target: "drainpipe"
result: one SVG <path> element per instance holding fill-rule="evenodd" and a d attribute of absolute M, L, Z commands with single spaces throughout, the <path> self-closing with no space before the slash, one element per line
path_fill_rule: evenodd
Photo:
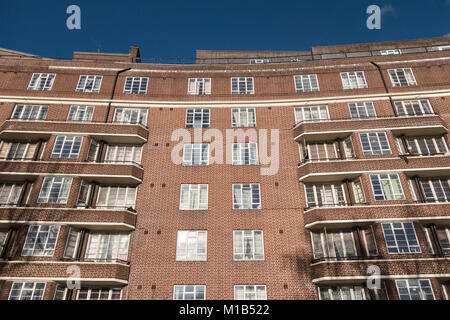
<path fill-rule="evenodd" d="M 442 247 L 439 240 L 436 229 L 436 225 L 435 224 L 431 224 L 430 226 L 430 230 L 436 245 L 437 252 L 439 256 L 444 256 L 443 252 Z"/>
<path fill-rule="evenodd" d="M 371 61 L 370 63 L 375 66 L 378 70 L 380 75 L 383 82 L 383 83 L 386 93 L 388 93 L 389 98 L 391 105 L 392 108 L 396 117 L 398 116 L 397 111 L 395 107 L 394 103 L 390 94 L 389 95 L 389 90 L 384 76 L 382 72 L 381 67 L 377 64 L 375 62 Z"/>
<path fill-rule="evenodd" d="M 425 198 L 425 196 L 421 187 L 419 179 L 416 175 L 414 178 L 416 186 L 418 190 L 419 195 L 421 202 L 422 203 L 426 203 Z"/>
<path fill-rule="evenodd" d="M 111 94 L 109 103 L 108 104 L 107 112 L 106 115 L 104 123 L 107 123 L 111 107 L 111 104 L 114 97 L 115 91 L 116 86 L 118 77 L 121 73 L 131 70 L 131 68 L 125 68 L 127 69 L 120 70 L 116 72 L 115 77 Z"/>

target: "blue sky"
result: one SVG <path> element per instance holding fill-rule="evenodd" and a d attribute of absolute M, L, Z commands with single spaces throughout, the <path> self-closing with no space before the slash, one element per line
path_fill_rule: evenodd
<path fill-rule="evenodd" d="M 379 0 L 290 1 L 284 0 L 273 1 L 237 0 L 202 0 L 186 1 L 174 0 L 156 1 L 152 0 L 142 1 L 64 0 L 50 1 L 0 0 L 0 47 L 52 57 L 71 57 L 74 51 L 97 51 L 97 45 L 104 52 L 127 53 L 130 45 L 139 45 L 143 57 L 195 57 L 195 49 L 258 50 L 309 50 L 312 46 L 383 41 L 432 37 L 440 37 L 450 33 L 450 0 L 416 0 L 412 1 L 398 0 L 383 1 Z M 382 30 L 367 30 L 366 25 L 366 8 L 374 3 L 383 9 Z M 81 30 L 68 30 L 66 26 L 66 8 L 74 3 L 81 8 Z"/>

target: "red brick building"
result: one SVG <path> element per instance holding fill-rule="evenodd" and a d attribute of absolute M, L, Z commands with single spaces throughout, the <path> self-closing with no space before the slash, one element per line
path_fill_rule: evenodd
<path fill-rule="evenodd" d="M 40 57 L 0 48 L 0 299 L 391 299 L 450 299 L 450 158 L 448 138 L 450 115 L 450 38 L 429 39 L 313 48 L 304 52 L 198 51 L 195 64 L 145 63 L 137 47 L 131 47 L 129 54 L 74 53 L 72 60 Z M 231 135 L 241 128 L 248 135 L 241 140 Z M 204 137 L 188 142 L 183 138 L 200 132 Z"/>

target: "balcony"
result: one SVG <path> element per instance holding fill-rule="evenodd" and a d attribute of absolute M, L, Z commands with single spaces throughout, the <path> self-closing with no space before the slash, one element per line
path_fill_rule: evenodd
<path fill-rule="evenodd" d="M 304 212 L 304 219 L 305 227 L 309 229 L 319 228 L 324 226 L 331 225 L 338 227 L 343 226 L 347 227 L 356 226 L 362 222 L 368 222 L 383 219 L 390 219 L 394 217 L 400 219 L 404 218 L 413 219 L 424 223 L 429 222 L 446 224 L 450 224 L 450 217 L 448 214 L 450 211 L 450 203 L 446 202 L 444 203 L 415 203 L 384 205 L 371 205 L 355 204 L 354 206 L 336 207 L 311 208 Z"/>
<path fill-rule="evenodd" d="M 305 141 L 312 142 L 317 141 L 334 140 L 338 138 L 342 139 L 347 137 L 355 131 L 369 129 L 380 128 L 384 130 L 391 130 L 395 135 L 399 136 L 403 134 L 408 135 L 442 135 L 448 132 L 446 128 L 445 123 L 439 115 L 425 115 L 427 116 L 409 117 L 391 117 L 379 118 L 357 119 L 336 119 L 317 121 L 304 121 L 295 125 L 293 129 L 293 135 L 295 140 L 299 142 Z"/>
<path fill-rule="evenodd" d="M 84 180 L 107 184 L 137 184 L 142 182 L 144 172 L 142 167 L 131 163 L 125 164 L 113 164 L 86 162 L 65 162 L 61 161 L 0 161 L 0 181 L 6 182 L 13 181 L 18 179 L 23 180 L 35 180 L 38 176 L 47 175 L 54 175 L 54 174 L 67 176 L 82 177 Z"/>
<path fill-rule="evenodd" d="M 76 266 L 80 268 L 80 280 L 87 279 L 91 284 L 98 283 L 104 285 L 115 285 L 122 286 L 128 283 L 129 269 L 129 265 L 125 263 L 110 263 L 90 262 L 68 261 L 28 261 L 0 261 L 1 278 L 19 278 L 25 280 L 29 278 L 34 280 L 41 278 L 57 280 L 68 280 L 71 273 L 68 273 L 68 267 Z M 75 278 L 69 278 L 72 280 L 78 280 Z M 39 271 L 36 273 L 37 267 Z"/>
<path fill-rule="evenodd" d="M 432 274 L 448 274 L 448 267 L 450 262 L 450 258 L 439 258 L 433 257 L 418 259 L 413 255 L 409 255 L 397 260 L 391 259 L 379 259 L 357 260 L 333 261 L 324 261 L 311 264 L 311 275 L 313 279 L 313 283 L 320 283 L 331 278 L 368 277 L 367 271 L 369 266 L 375 265 L 379 267 L 382 275 L 409 275 Z"/>
<path fill-rule="evenodd" d="M 0 225 L 5 228 L 19 224 L 24 224 L 31 221 L 45 221 L 64 224 L 76 228 L 87 228 L 91 230 L 126 231 L 134 230 L 136 225 L 136 213 L 129 210 L 121 209 L 107 209 L 103 208 L 91 209 L 67 208 L 28 207 L 11 206 L 7 207 L 0 207 Z"/>
<path fill-rule="evenodd" d="M 316 161 L 306 162 L 300 165 L 298 170 L 299 180 L 303 182 L 325 182 L 342 180 L 347 179 L 353 179 L 364 173 L 386 171 L 404 172 L 407 176 L 430 177 L 435 177 L 450 176 L 450 156 L 435 155 L 437 156 L 406 156 L 396 157 L 392 156 L 388 158 L 384 157 L 377 158 L 342 160 Z"/>
<path fill-rule="evenodd" d="M 47 140 L 51 135 L 79 133 L 90 136 L 97 140 L 102 140 L 111 144 L 140 144 L 144 143 L 148 140 L 149 132 L 147 128 L 138 124 L 124 124 L 97 122 L 77 122 L 47 121 L 33 121 L 7 120 L 0 126 L 0 139 L 4 140 L 19 139 L 31 139 L 35 140 L 40 139 Z"/>

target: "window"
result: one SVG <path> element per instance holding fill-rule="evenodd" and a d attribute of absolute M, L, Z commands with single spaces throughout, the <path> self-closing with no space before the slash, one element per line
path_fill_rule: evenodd
<path fill-rule="evenodd" d="M 372 102 L 357 102 L 355 103 L 349 103 L 349 107 L 352 120 L 353 119 L 361 119 L 372 118 L 376 118 L 376 114 L 374 106 Z"/>
<path fill-rule="evenodd" d="M 95 93 L 99 93 L 102 80 L 103 77 L 98 75 L 81 75 L 76 89 L 76 92 L 85 92 L 89 93 L 93 92 Z"/>
<path fill-rule="evenodd" d="M 94 106 L 71 106 L 68 114 L 67 121 L 87 122 L 91 122 L 94 110 Z"/>
<path fill-rule="evenodd" d="M 148 82 L 148 78 L 146 77 L 126 77 L 124 88 L 124 93 L 129 94 L 146 94 L 147 92 Z"/>
<path fill-rule="evenodd" d="M 76 301 L 77 300 L 121 300 L 122 293 L 122 289 L 118 288 L 111 289 L 105 288 L 101 289 L 81 289 L 77 291 Z"/>
<path fill-rule="evenodd" d="M 206 261 L 207 251 L 207 231 L 178 231 L 177 241 L 176 256 L 176 261 Z"/>
<path fill-rule="evenodd" d="M 340 160 L 341 158 L 339 150 L 340 150 L 340 145 L 338 141 L 334 141 L 332 142 L 310 143 L 306 143 L 306 150 L 302 143 L 302 147 L 303 152 L 302 155 L 302 162 L 313 161 L 321 161 Z M 352 143 L 350 137 L 345 138 L 347 139 L 342 140 L 342 145 L 345 159 L 350 159 L 355 157 Z"/>
<path fill-rule="evenodd" d="M 299 123 L 305 121 L 309 121 L 313 122 L 320 121 L 329 121 L 330 117 L 328 111 L 328 106 L 315 106 L 311 107 L 305 107 L 295 108 L 295 115 L 296 123 Z"/>
<path fill-rule="evenodd" d="M 400 116 L 421 116 L 430 114 L 434 114 L 434 112 L 428 100 L 413 100 L 409 101 L 397 101 L 394 103 L 398 114 Z"/>
<path fill-rule="evenodd" d="M 74 259 L 76 258 L 76 255 L 80 245 L 81 237 L 81 231 L 77 229 L 71 228 L 70 227 L 69 233 L 67 239 L 64 255 L 65 258 Z"/>
<path fill-rule="evenodd" d="M 344 89 L 357 89 L 366 88 L 368 87 L 366 81 L 364 74 L 364 72 L 360 71 L 356 72 L 343 72 L 340 74 Z"/>
<path fill-rule="evenodd" d="M 57 283 L 55 290 L 55 292 L 53 300 L 57 300 L 58 301 L 62 300 L 66 300 L 68 296 L 68 292 L 69 292 L 68 288 L 62 285 L 58 284 Z"/>
<path fill-rule="evenodd" d="M 358 178 L 353 181 L 352 180 L 352 184 L 354 195 L 354 199 L 355 203 L 365 203 L 366 199 L 365 201 L 364 189 L 362 183 L 361 178 Z"/>
<path fill-rule="evenodd" d="M 186 128 L 209 128 L 210 124 L 210 110 L 208 109 L 187 109 L 186 116 Z"/>
<path fill-rule="evenodd" d="M 208 210 L 208 184 L 182 184 L 180 194 L 180 205 L 179 210 Z"/>
<path fill-rule="evenodd" d="M 115 163 L 117 164 L 128 163 L 140 164 L 141 162 L 142 146 L 118 145 L 108 145 L 106 150 L 105 163 Z"/>
<path fill-rule="evenodd" d="M 22 256 L 46 256 L 50 257 L 54 255 L 57 240 L 60 228 L 59 226 L 39 225 L 30 225 L 28 231 L 22 251 Z"/>
<path fill-rule="evenodd" d="M 0 206 L 5 206 L 14 205 L 18 204 L 21 192 L 22 192 L 23 185 L 22 184 L 2 183 L 0 185 Z"/>
<path fill-rule="evenodd" d="M 267 300 L 266 287 L 265 285 L 235 285 L 234 288 L 234 299 L 237 300 Z"/>
<path fill-rule="evenodd" d="M 28 90 L 39 91 L 47 91 L 51 90 L 56 74 L 38 73 L 33 73 L 32 77 L 28 86 Z"/>
<path fill-rule="evenodd" d="M 206 287 L 203 285 L 175 285 L 174 288 L 173 300 L 205 300 L 205 295 Z"/>
<path fill-rule="evenodd" d="M 0 256 L 2 256 L 2 255 L 6 249 L 6 244 L 9 232 L 10 231 L 0 230 Z"/>
<path fill-rule="evenodd" d="M 414 76 L 411 68 L 403 68 L 399 69 L 389 69 L 388 72 L 390 76 L 392 84 L 395 87 L 406 86 L 410 86 L 417 85 L 417 83 Z"/>
<path fill-rule="evenodd" d="M 99 262 L 113 262 L 118 260 L 127 261 L 129 240 L 130 237 L 129 234 L 113 233 L 90 233 L 85 256 L 86 260 L 91 260 Z"/>
<path fill-rule="evenodd" d="M 353 258 L 359 256 L 355 245 L 355 237 L 361 239 L 362 244 L 362 248 L 360 248 L 364 256 L 378 256 L 378 251 L 376 246 L 372 226 L 367 227 L 358 227 L 357 230 L 345 230 L 333 231 L 323 230 L 311 232 L 312 241 L 313 247 L 314 259 L 335 259 L 337 260 L 349 258 Z"/>
<path fill-rule="evenodd" d="M 320 184 L 316 185 L 307 185 L 305 189 L 306 191 L 306 195 L 308 208 L 323 207 L 346 206 L 346 201 L 345 196 L 344 189 L 342 184 Z"/>
<path fill-rule="evenodd" d="M 260 188 L 260 184 L 233 184 L 233 209 L 261 209 Z"/>
<path fill-rule="evenodd" d="M 311 232 L 312 239 L 314 255 L 314 259 L 320 259 L 324 258 L 329 259 L 338 259 L 353 258 L 357 256 L 354 237 L 352 231 L 347 231 L 333 232 Z"/>
<path fill-rule="evenodd" d="M 257 230 L 239 230 L 237 231 L 233 231 L 234 239 L 234 260 L 264 260 L 263 231 Z"/>
<path fill-rule="evenodd" d="M 232 127 L 254 127 L 256 126 L 256 122 L 255 109 L 253 108 L 233 108 L 231 112 L 232 112 Z"/>
<path fill-rule="evenodd" d="M 364 156 L 376 155 L 381 155 L 392 154 L 387 137 L 386 132 L 374 132 L 370 133 L 360 133 L 360 138 Z"/>
<path fill-rule="evenodd" d="M 42 300 L 44 293 L 46 284 L 39 282 L 13 282 L 9 296 L 8 300 Z"/>
<path fill-rule="evenodd" d="M 370 178 L 376 202 L 377 201 L 402 200 L 406 199 L 405 198 L 403 191 L 398 174 L 382 174 L 378 175 L 370 175 Z"/>
<path fill-rule="evenodd" d="M 66 204 L 68 199 L 69 194 L 72 182 L 72 178 L 45 177 L 43 181 L 39 196 L 37 202 L 40 203 L 51 203 Z"/>
<path fill-rule="evenodd" d="M 13 120 L 45 120 L 48 110 L 48 106 L 28 105 L 16 105 L 11 118 Z"/>
<path fill-rule="evenodd" d="M 295 75 L 294 78 L 295 88 L 297 93 L 302 92 L 307 92 L 320 91 L 317 76 L 316 74 L 313 74 L 309 75 Z"/>
<path fill-rule="evenodd" d="M 121 186 L 100 186 L 98 193 L 98 196 L 96 206 L 109 209 L 121 209 L 134 208 L 135 204 L 137 189 L 136 187 Z"/>
<path fill-rule="evenodd" d="M 258 158 L 257 143 L 233 143 L 233 147 L 232 162 L 233 165 L 258 165 Z"/>
<path fill-rule="evenodd" d="M 432 288 L 430 280 L 426 279 L 409 279 L 407 280 L 396 280 L 396 284 L 400 300 L 435 300 L 434 294 Z"/>
<path fill-rule="evenodd" d="M 270 60 L 268 59 L 250 59 L 250 64 L 265 64 L 270 62 Z"/>
<path fill-rule="evenodd" d="M 443 137 L 407 137 L 406 140 L 409 150 L 405 150 L 405 152 L 411 151 L 417 155 L 428 155 L 443 154 L 448 152 L 447 146 L 445 141 Z"/>
<path fill-rule="evenodd" d="M 435 202 L 450 202 L 450 179 L 428 179 L 427 180 L 423 179 L 420 180 L 420 185 L 422 189 L 426 202 L 434 203 Z"/>
<path fill-rule="evenodd" d="M 55 142 L 51 157 L 51 158 L 68 159 L 78 159 L 79 154 L 83 137 L 79 136 L 57 136 Z"/>
<path fill-rule="evenodd" d="M 183 166 L 207 166 L 209 163 L 209 144 L 203 144 L 197 143 L 199 144 L 184 144 L 183 149 Z"/>
<path fill-rule="evenodd" d="M 85 208 L 89 207 L 89 201 L 94 189 L 94 185 L 92 182 L 88 182 L 82 179 L 81 183 L 78 197 L 77 202 L 77 207 L 80 208 Z"/>
<path fill-rule="evenodd" d="M 33 160 L 37 145 L 37 143 L 33 143 L 11 142 L 0 142 L 0 160 L 6 160 L 10 161 L 15 160 Z"/>
<path fill-rule="evenodd" d="M 382 226 L 388 251 L 389 254 L 410 253 L 420 253 L 421 251 L 414 227 L 413 223 L 409 222 L 400 223 L 382 223 Z"/>
<path fill-rule="evenodd" d="M 437 227 L 436 229 L 437 237 L 439 241 L 439 243 L 444 255 L 450 255 L 450 228 L 448 227 Z M 1 239 L 0 242 L 1 244 Z"/>
<path fill-rule="evenodd" d="M 381 50 L 380 53 L 382 55 L 397 55 L 401 54 L 401 50 L 399 49 L 389 49 L 385 50 Z"/>
<path fill-rule="evenodd" d="M 145 109 L 128 109 L 118 108 L 120 109 L 115 109 L 115 113 L 113 122 L 115 123 L 130 124 L 139 124 L 145 126 L 147 122 L 147 110 Z"/>
<path fill-rule="evenodd" d="M 211 93 L 211 78 L 190 78 L 188 81 L 188 95 L 210 95 Z"/>
<path fill-rule="evenodd" d="M 234 77 L 236 78 L 231 78 L 231 94 L 255 94 L 254 90 L 253 79 L 252 77 Z"/>
<path fill-rule="evenodd" d="M 351 286 L 324 287 L 318 287 L 319 295 L 319 299 L 322 300 L 366 300 L 366 297 L 363 286 L 353 285 L 355 286 L 349 285 Z"/>

